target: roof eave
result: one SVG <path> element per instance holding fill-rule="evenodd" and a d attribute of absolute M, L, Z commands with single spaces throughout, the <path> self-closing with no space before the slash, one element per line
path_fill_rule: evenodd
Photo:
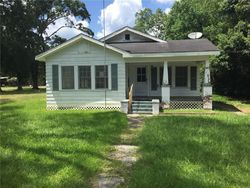
<path fill-rule="evenodd" d="M 147 53 L 131 54 L 132 53 L 123 55 L 124 58 L 138 58 L 143 57 L 141 58 L 146 57 L 177 57 L 194 56 L 216 56 L 220 55 L 220 51 L 205 51 L 203 52 L 182 52 L 166 53 Z"/>
<path fill-rule="evenodd" d="M 77 42 L 82 39 L 84 39 L 93 43 L 104 47 L 104 43 L 101 42 L 92 38 L 86 36 L 82 34 L 79 35 L 55 47 L 35 56 L 35 60 L 40 61 L 46 61 L 46 58 L 51 55 L 64 48 Z M 114 47 L 107 44 L 105 44 L 105 46 L 106 48 L 119 53 L 123 55 L 127 55 L 128 53 L 120 49 Z"/>

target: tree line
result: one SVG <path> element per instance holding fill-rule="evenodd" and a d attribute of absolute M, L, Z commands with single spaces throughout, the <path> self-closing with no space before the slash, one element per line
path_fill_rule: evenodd
<path fill-rule="evenodd" d="M 250 0 L 181 0 L 175 2 L 171 10 L 168 14 L 158 8 L 154 14 L 151 9 L 145 8 L 136 14 L 135 29 L 154 35 L 159 38 L 166 40 L 186 39 L 189 32 L 200 31 L 207 38 L 217 45 L 221 52 L 220 56 L 211 59 L 212 63 L 212 81 L 215 91 L 225 95 L 249 98 L 250 94 Z M 74 16 L 81 21 L 85 20 L 90 21 L 90 15 L 84 3 L 79 0 L 48 0 L 44 1 L 34 0 L 0 0 L 1 51 L 1 66 L 0 75 L 17 76 L 18 84 L 18 89 L 22 89 L 23 84 L 31 79 L 34 90 L 38 88 L 38 71 L 44 78 L 44 64 L 35 61 L 35 55 L 40 53 L 65 41 L 66 40 L 56 35 L 56 32 L 49 35 L 46 31 L 49 25 L 55 24 L 58 19 L 64 18 L 66 22 L 59 29 L 66 27 L 75 28 L 80 30 L 89 35 L 93 36 L 93 32 L 89 29 L 83 26 L 82 22 L 74 23 L 70 16 Z"/>
<path fill-rule="evenodd" d="M 250 17 L 250 0 L 181 0 L 175 2 L 171 10 L 168 14 L 164 13 L 161 9 L 157 9 L 154 14 L 151 10 L 147 8 L 141 11 L 136 14 L 135 28 L 140 31 L 152 34 L 164 40 L 187 39 L 188 32 L 201 31 L 206 39 L 207 38 L 215 44 L 219 48 L 221 53 L 218 57 L 211 59 L 212 63 L 211 67 L 212 73 L 212 80 L 213 86 L 216 92 L 222 94 L 235 97 L 245 97 L 250 98 Z"/>
<path fill-rule="evenodd" d="M 35 56 L 42 52 L 65 41 L 66 40 L 56 35 L 56 32 L 49 35 L 46 31 L 49 25 L 55 24 L 58 19 L 65 19 L 65 25 L 62 25 L 58 30 L 65 27 L 74 28 L 78 29 L 89 35 L 93 36 L 93 32 L 89 29 L 83 26 L 81 22 L 76 23 L 73 21 L 71 16 L 76 17 L 80 22 L 85 20 L 90 21 L 90 15 L 84 3 L 79 0 L 48 0 L 44 1 L 36 0 L 0 0 L 1 36 L 1 75 L 5 75 L 17 77 L 18 89 L 22 90 L 22 86 L 30 79 L 32 82 L 33 89 L 38 89 L 38 79 L 39 63 L 35 61 Z M 45 65 L 40 63 L 40 68 Z M 44 69 L 42 74 L 44 76 Z"/>

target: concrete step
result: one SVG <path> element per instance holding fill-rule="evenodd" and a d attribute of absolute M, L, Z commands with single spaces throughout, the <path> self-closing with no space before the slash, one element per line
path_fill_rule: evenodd
<path fill-rule="evenodd" d="M 146 108 L 152 108 L 152 104 L 132 104 L 132 108 L 141 108 L 139 107 Z"/>
<path fill-rule="evenodd" d="M 144 107 L 140 107 L 136 108 L 132 107 L 132 112 L 133 110 L 137 111 L 135 110 L 139 111 L 137 110 L 142 111 L 151 111 L 152 113 L 152 108 Z"/>
<path fill-rule="evenodd" d="M 134 111 L 133 109 L 132 113 L 135 114 L 152 114 L 152 111 L 140 111 L 142 110 L 138 111 Z"/>
<path fill-rule="evenodd" d="M 132 101 L 132 104 L 152 104 L 152 101 Z"/>

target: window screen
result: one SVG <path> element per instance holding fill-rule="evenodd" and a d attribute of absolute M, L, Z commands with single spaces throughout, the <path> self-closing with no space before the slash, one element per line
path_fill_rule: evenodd
<path fill-rule="evenodd" d="M 146 80 L 146 68 L 144 67 L 138 67 L 137 70 L 137 82 L 145 82 Z"/>
<path fill-rule="evenodd" d="M 197 88 L 197 68 L 198 67 L 195 66 L 191 67 L 190 72 L 191 77 L 190 84 L 191 90 L 196 90 Z"/>
<path fill-rule="evenodd" d="M 125 40 L 130 40 L 130 34 L 125 34 Z"/>
<path fill-rule="evenodd" d="M 187 71 L 187 67 L 176 67 L 176 86 L 179 87 L 187 87 L 187 74 L 188 76 Z"/>
<path fill-rule="evenodd" d="M 74 89 L 74 67 L 72 66 L 62 66 L 62 89 Z"/>
<path fill-rule="evenodd" d="M 79 83 L 79 89 L 91 89 L 91 67 L 89 66 L 80 66 L 78 67 Z"/>
<path fill-rule="evenodd" d="M 96 66 L 95 69 L 95 78 L 96 76 L 95 81 L 96 89 L 103 89 L 108 88 L 108 66 L 106 65 L 104 66 Z"/>

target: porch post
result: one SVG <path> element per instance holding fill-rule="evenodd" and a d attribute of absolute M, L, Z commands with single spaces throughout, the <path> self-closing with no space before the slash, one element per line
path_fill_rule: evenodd
<path fill-rule="evenodd" d="M 170 89 L 168 75 L 168 62 L 166 61 L 164 61 L 163 75 L 162 86 L 162 102 L 166 104 L 167 105 L 169 105 L 170 101 Z"/>
<path fill-rule="evenodd" d="M 206 109 L 212 109 L 212 88 L 211 83 L 210 70 L 209 61 L 207 60 L 206 59 L 205 64 L 204 78 L 203 91 L 203 108 Z"/>

